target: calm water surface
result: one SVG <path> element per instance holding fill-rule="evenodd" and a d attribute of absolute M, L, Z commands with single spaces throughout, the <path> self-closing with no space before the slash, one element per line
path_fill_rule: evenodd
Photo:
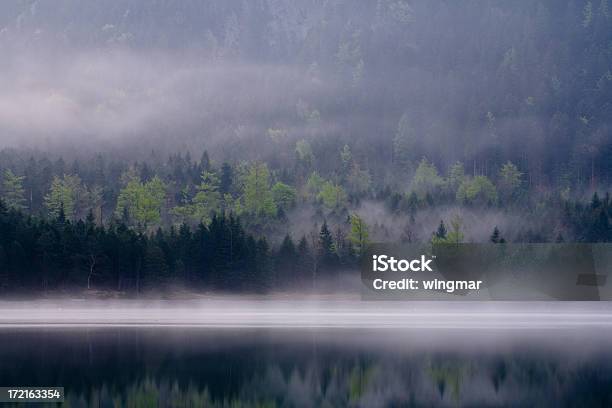
<path fill-rule="evenodd" d="M 145 407 L 252 406 L 339 407 L 344 406 L 383 407 L 423 406 L 546 406 L 597 407 L 612 406 L 612 330 L 603 328 L 489 329 L 413 329 L 321 328 L 287 329 L 277 328 L 145 327 L 17 328 L 0 328 L 0 386 L 65 386 L 67 407 Z"/>

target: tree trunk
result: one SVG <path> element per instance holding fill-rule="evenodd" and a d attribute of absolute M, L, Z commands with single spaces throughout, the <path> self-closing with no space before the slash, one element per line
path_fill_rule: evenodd
<path fill-rule="evenodd" d="M 87 281 L 87 289 L 89 290 L 91 287 L 91 279 L 94 274 L 95 267 L 96 263 L 96 260 L 94 255 L 90 255 L 90 268 Z"/>

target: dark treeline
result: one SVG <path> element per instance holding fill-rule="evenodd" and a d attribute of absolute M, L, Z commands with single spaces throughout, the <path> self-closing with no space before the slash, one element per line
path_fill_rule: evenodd
<path fill-rule="evenodd" d="M 262 292 L 299 287 L 321 289 L 317 281 L 331 282 L 347 270 L 355 271 L 360 247 L 367 239 L 367 232 L 352 220 L 351 235 L 348 239 L 340 233 L 333 234 L 325 221 L 316 235 L 301 238 L 297 245 L 288 234 L 277 248 L 271 248 L 265 238 L 256 238 L 245 231 L 237 217 L 213 215 L 209 225 L 199 224 L 194 230 L 186 224 L 148 234 L 137 231 L 120 222 L 111 221 L 108 226 L 98 226 L 92 212 L 83 220 L 72 222 L 67 219 L 62 208 L 57 218 L 50 220 L 25 215 L 17 210 L 9 208 L 0 200 L 0 290 L 14 292 L 49 291 L 84 289 L 113 290 L 129 293 L 138 293 L 182 287 L 192 290 L 208 290 L 242 292 Z M 568 230 L 581 242 L 612 242 L 612 229 L 609 221 L 612 205 L 609 195 L 602 199 L 596 193 L 589 204 L 565 204 L 562 220 Z M 453 243 L 462 241 L 462 233 L 453 220 L 449 228 L 442 221 L 430 239 L 437 243 Z M 520 242 L 548 242 L 547 238 L 535 232 L 529 232 L 519 238 Z M 489 240 L 494 243 L 507 242 L 496 226 Z M 559 232 L 554 242 L 564 242 L 565 238 Z M 403 236 L 404 243 L 412 241 Z M 360 237 L 362 241 L 355 241 L 355 236 Z"/>
<path fill-rule="evenodd" d="M 160 230 L 150 235 L 137 232 L 121 223 L 112 223 L 106 227 L 96 225 L 93 214 L 82 220 L 70 222 L 61 211 L 57 219 L 47 220 L 26 216 L 15 210 L 9 210 L 0 200 L 0 288 L 5 291 L 17 292 L 92 289 L 138 293 L 184 287 L 193 290 L 262 292 L 300 287 L 318 289 L 317 280 L 329 281 L 339 277 L 342 270 L 355 262 L 355 252 L 347 252 L 340 258 L 337 245 L 325 223 L 321 228 L 320 234 L 310 242 L 304 236 L 297 244 L 287 235 L 279 248 L 271 249 L 265 238 L 256 238 L 245 232 L 239 220 L 233 216 L 213 216 L 209 225 L 200 224 L 193 230 L 184 223 L 179 229 Z"/>

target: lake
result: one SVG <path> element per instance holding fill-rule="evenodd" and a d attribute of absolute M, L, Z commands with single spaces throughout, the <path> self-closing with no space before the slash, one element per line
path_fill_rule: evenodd
<path fill-rule="evenodd" d="M 570 307 L 558 307 L 572 316 L 563 318 L 571 324 L 524 324 L 518 324 L 518 317 L 506 328 L 502 318 L 495 324 L 398 325 L 312 324 L 312 317 L 295 315 L 292 327 L 259 323 L 258 307 L 250 304 L 252 324 L 211 325 L 207 324 L 149 324 L 145 323 L 101 324 L 92 312 L 92 324 L 69 324 L 66 320 L 47 324 L 4 324 L 0 329 L 0 386 L 63 386 L 70 407 L 146 407 L 151 406 L 192 407 L 203 406 L 316 407 L 485 406 L 612 406 L 612 329 L 607 323 L 606 305 L 575 307 L 576 313 L 569 313 Z M 458 314 L 477 307 L 461 305 L 442 313 L 441 305 L 436 309 L 439 316 Z M 347 316 L 347 303 L 322 306 L 319 302 L 318 310 L 341 308 Z M 62 305 L 65 315 L 74 316 L 81 307 Z M 51 307 L 36 309 L 49 319 Z M 290 320 L 293 313 L 284 307 L 283 319 Z M 471 316 L 464 321 L 494 321 Z M 10 318 L 5 304 L 1 320 Z M 398 306 L 385 304 L 379 307 L 389 310 Z M 269 316 L 272 312 L 264 307 L 261 315 Z M 544 310 L 536 310 L 535 315 L 544 315 Z M 425 314 L 411 310 L 414 315 Z"/>

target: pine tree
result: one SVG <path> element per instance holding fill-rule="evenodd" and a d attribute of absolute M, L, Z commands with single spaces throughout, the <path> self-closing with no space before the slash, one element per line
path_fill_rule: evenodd
<path fill-rule="evenodd" d="M 283 240 L 278 250 L 276 258 L 276 281 L 275 286 L 279 287 L 285 285 L 296 282 L 296 258 L 297 252 L 291 236 L 288 233 Z"/>
<path fill-rule="evenodd" d="M 205 172 L 209 172 L 211 167 L 210 160 L 209 156 L 207 151 L 205 150 L 202 154 L 199 165 L 200 165 L 200 169 L 201 173 Z"/>
<path fill-rule="evenodd" d="M 326 221 L 324 221 L 320 230 L 319 235 L 319 263 L 322 267 L 333 268 L 337 263 L 337 257 L 334 250 L 334 246 L 333 237 L 329 229 Z"/>
<path fill-rule="evenodd" d="M 443 220 L 441 220 L 437 230 L 435 233 L 435 237 L 442 240 L 446 239 L 447 235 L 447 230 Z"/>
<path fill-rule="evenodd" d="M 5 205 L 16 210 L 23 211 L 26 207 L 25 191 L 23 186 L 24 176 L 16 176 L 10 169 L 4 170 L 2 182 L 0 186 L 0 193 Z"/>
<path fill-rule="evenodd" d="M 302 283 L 308 282 L 312 274 L 313 266 L 313 261 L 312 256 L 306 236 L 302 236 L 298 243 L 297 250 L 297 257 L 296 266 L 298 277 L 297 275 L 297 280 Z"/>
<path fill-rule="evenodd" d="M 591 202 L 591 207 L 592 209 L 596 209 L 600 207 L 601 205 L 601 201 L 597 192 L 594 192 Z"/>
<path fill-rule="evenodd" d="M 232 168 L 230 164 L 226 162 L 224 162 L 221 167 L 221 173 L 219 191 L 223 194 L 229 193 L 232 186 L 233 180 L 233 172 Z"/>
<path fill-rule="evenodd" d="M 154 243 L 148 243 L 144 259 L 145 273 L 145 279 L 149 288 L 156 288 L 167 283 L 168 283 L 169 274 L 169 270 L 164 253 L 158 245 Z"/>
<path fill-rule="evenodd" d="M 500 235 L 500 234 L 499 230 L 497 226 L 495 226 L 492 234 L 490 238 L 490 240 L 491 242 L 496 244 L 499 243 Z"/>

